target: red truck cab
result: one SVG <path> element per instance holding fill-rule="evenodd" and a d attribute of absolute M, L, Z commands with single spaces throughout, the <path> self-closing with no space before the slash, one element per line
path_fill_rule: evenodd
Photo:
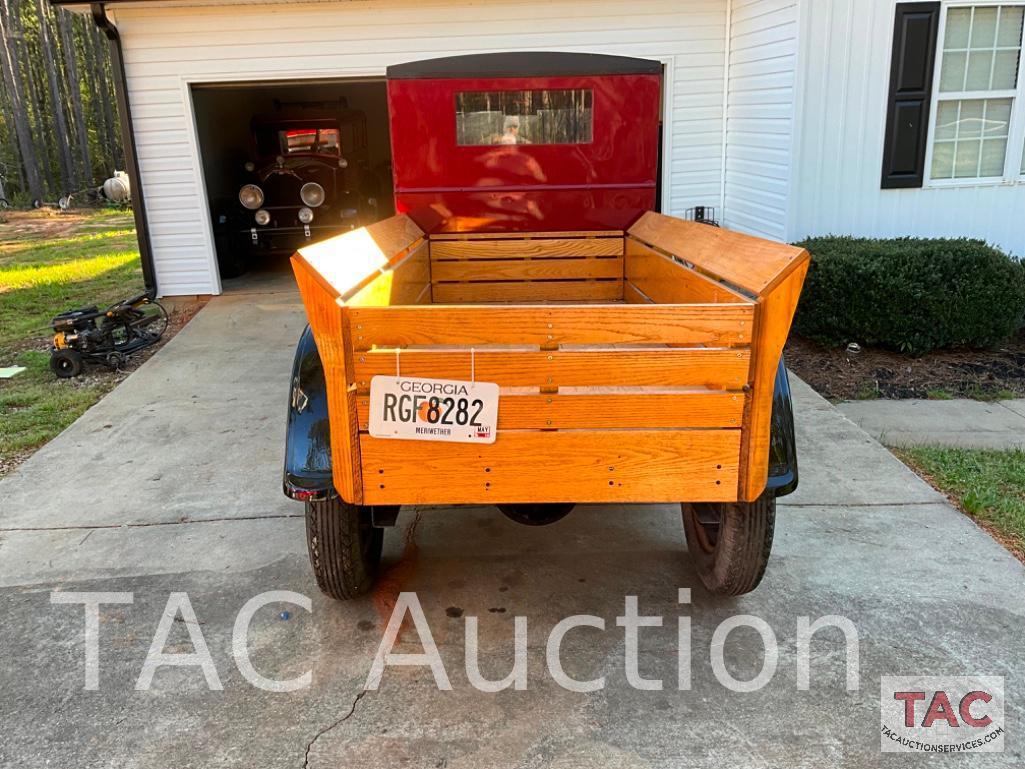
<path fill-rule="evenodd" d="M 608 55 L 545 52 L 485 54 L 433 59 L 389 67 L 387 72 L 396 211 L 408 214 L 425 232 L 539 232 L 626 229 L 644 212 L 656 208 L 659 161 L 661 62 Z"/>

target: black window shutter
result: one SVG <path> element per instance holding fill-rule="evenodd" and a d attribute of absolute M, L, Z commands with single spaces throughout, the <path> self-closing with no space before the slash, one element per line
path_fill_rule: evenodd
<path fill-rule="evenodd" d="M 936 53 L 940 6 L 940 2 L 911 2 L 897 4 L 893 42 L 881 185 L 882 189 L 921 187 L 923 182 L 933 77 Z"/>

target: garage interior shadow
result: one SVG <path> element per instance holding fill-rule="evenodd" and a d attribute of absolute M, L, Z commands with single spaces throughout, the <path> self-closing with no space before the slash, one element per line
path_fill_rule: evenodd
<path fill-rule="evenodd" d="M 226 239 L 217 236 L 218 218 L 227 210 L 246 226 L 254 213 L 243 208 L 239 201 L 240 188 L 253 177 L 246 169 L 246 163 L 260 164 L 253 128 L 254 121 L 282 118 L 325 117 L 336 116 L 343 121 L 361 113 L 365 121 L 365 146 L 351 149 L 343 139 L 342 150 L 348 165 L 343 174 L 344 184 L 351 184 L 354 178 L 371 179 L 376 191 L 376 206 L 370 219 L 362 211 L 360 225 L 393 215 L 392 175 L 386 88 L 384 80 L 344 79 L 314 81 L 226 83 L 194 85 L 191 90 L 207 200 L 212 221 L 222 278 L 231 277 L 224 267 L 228 260 Z M 264 250 L 245 248 L 243 243 L 245 274 L 242 278 L 226 280 L 223 287 L 226 292 L 281 285 L 290 280 L 289 249 Z M 347 231 L 354 225 L 339 221 L 337 231 L 316 231 L 310 242 Z"/>

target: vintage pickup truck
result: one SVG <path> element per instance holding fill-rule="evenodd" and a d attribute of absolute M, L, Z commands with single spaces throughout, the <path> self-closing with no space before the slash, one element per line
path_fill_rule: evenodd
<path fill-rule="evenodd" d="M 773 536 L 776 499 L 797 487 L 797 467 L 790 392 L 781 354 L 808 266 L 808 254 L 801 249 L 658 213 L 661 64 L 600 54 L 482 54 L 392 66 L 387 75 L 397 216 L 301 249 L 291 261 L 310 323 L 296 352 L 289 408 L 284 486 L 286 495 L 305 502 L 310 558 L 319 588 L 341 600 L 369 590 L 381 558 L 382 528 L 394 524 L 400 505 L 492 504 L 517 521 L 534 525 L 555 522 L 579 503 L 679 503 L 688 547 L 702 582 L 715 594 L 738 595 L 756 588 L 765 571 Z"/>

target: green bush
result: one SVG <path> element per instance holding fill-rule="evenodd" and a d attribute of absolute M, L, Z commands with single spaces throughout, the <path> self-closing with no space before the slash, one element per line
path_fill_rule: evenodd
<path fill-rule="evenodd" d="M 797 244 L 811 251 L 812 260 L 793 328 L 802 335 L 833 346 L 854 341 L 920 355 L 937 348 L 952 347 L 986 348 L 1003 342 L 1021 328 L 1025 313 L 1025 264 L 981 241 L 966 239 L 866 239 L 847 237 L 819 237 Z"/>

